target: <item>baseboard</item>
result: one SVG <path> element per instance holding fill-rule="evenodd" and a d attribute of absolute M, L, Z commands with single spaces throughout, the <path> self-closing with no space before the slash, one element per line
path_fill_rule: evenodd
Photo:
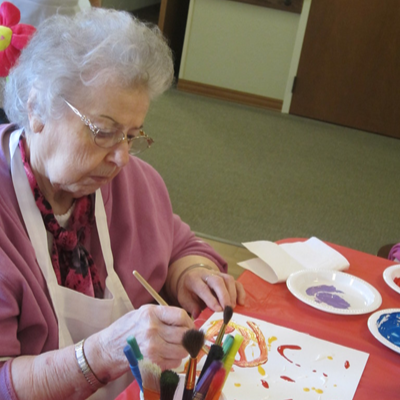
<path fill-rule="evenodd" d="M 183 91 L 206 96 L 223 100 L 235 102 L 251 106 L 253 106 L 280 111 L 282 110 L 283 100 L 275 99 L 228 89 L 182 79 L 178 79 L 177 89 Z"/>

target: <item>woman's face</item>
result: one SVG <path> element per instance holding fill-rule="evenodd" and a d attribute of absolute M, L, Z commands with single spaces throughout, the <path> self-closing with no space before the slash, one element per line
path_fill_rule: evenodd
<path fill-rule="evenodd" d="M 41 131 L 32 134 L 32 138 L 29 142 L 30 162 L 40 188 L 46 192 L 51 191 L 55 193 L 63 192 L 77 198 L 95 192 L 98 188 L 112 180 L 129 161 L 129 148 L 126 140 L 119 143 L 110 148 L 101 148 L 94 143 L 94 137 L 90 130 L 73 111 L 69 109 L 61 120 L 50 121 L 46 123 Z M 88 117 L 99 129 L 109 132 L 120 128 L 128 136 L 135 134 L 138 128 L 142 128 L 149 105 L 149 98 L 145 89 L 125 90 L 112 87 L 94 92 L 91 102 L 81 102 L 73 105 L 84 115 Z"/>

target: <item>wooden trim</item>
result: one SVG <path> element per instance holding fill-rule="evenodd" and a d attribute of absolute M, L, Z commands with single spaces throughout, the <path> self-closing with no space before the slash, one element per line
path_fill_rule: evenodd
<path fill-rule="evenodd" d="M 252 106 L 281 111 L 283 103 L 283 101 L 281 100 L 262 96 L 214 86 L 182 79 L 179 79 L 177 86 L 178 90 L 205 96 Z"/>
<path fill-rule="evenodd" d="M 303 0 L 233 0 L 233 1 L 251 4 L 253 5 L 260 6 L 277 9 L 279 10 L 292 12 L 295 13 L 301 13 L 302 10 Z"/>

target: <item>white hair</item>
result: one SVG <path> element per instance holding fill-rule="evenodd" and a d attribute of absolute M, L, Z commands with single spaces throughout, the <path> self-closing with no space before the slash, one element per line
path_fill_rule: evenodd
<path fill-rule="evenodd" d="M 97 88 L 111 83 L 123 88 L 145 87 L 151 100 L 163 93 L 171 85 L 173 78 L 173 64 L 171 51 L 158 27 L 139 21 L 127 12 L 97 8 L 92 8 L 73 17 L 57 15 L 50 17 L 41 24 L 27 46 L 22 52 L 16 66 L 12 68 L 5 86 L 4 107 L 9 120 L 28 130 L 28 112 L 34 112 L 44 124 L 48 118 L 60 118 L 65 111 L 65 105 L 62 99 L 67 98 L 72 101 L 79 96 L 90 95 L 90 88 Z"/>

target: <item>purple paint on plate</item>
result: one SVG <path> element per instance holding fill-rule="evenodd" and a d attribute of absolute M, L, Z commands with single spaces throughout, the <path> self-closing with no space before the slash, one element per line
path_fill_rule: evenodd
<path fill-rule="evenodd" d="M 314 300 L 318 303 L 324 303 L 335 308 L 346 309 L 350 308 L 350 304 L 339 295 L 336 293 L 343 293 L 342 291 L 338 290 L 333 286 L 323 285 L 318 286 L 314 286 L 310 287 L 306 290 L 307 295 L 314 296 Z"/>
<path fill-rule="evenodd" d="M 322 285 L 318 286 L 315 286 L 311 287 L 306 290 L 306 293 L 311 296 L 314 295 L 319 292 L 324 292 L 339 293 L 343 293 L 342 291 L 338 290 L 332 285 L 328 286 L 329 285 Z"/>

